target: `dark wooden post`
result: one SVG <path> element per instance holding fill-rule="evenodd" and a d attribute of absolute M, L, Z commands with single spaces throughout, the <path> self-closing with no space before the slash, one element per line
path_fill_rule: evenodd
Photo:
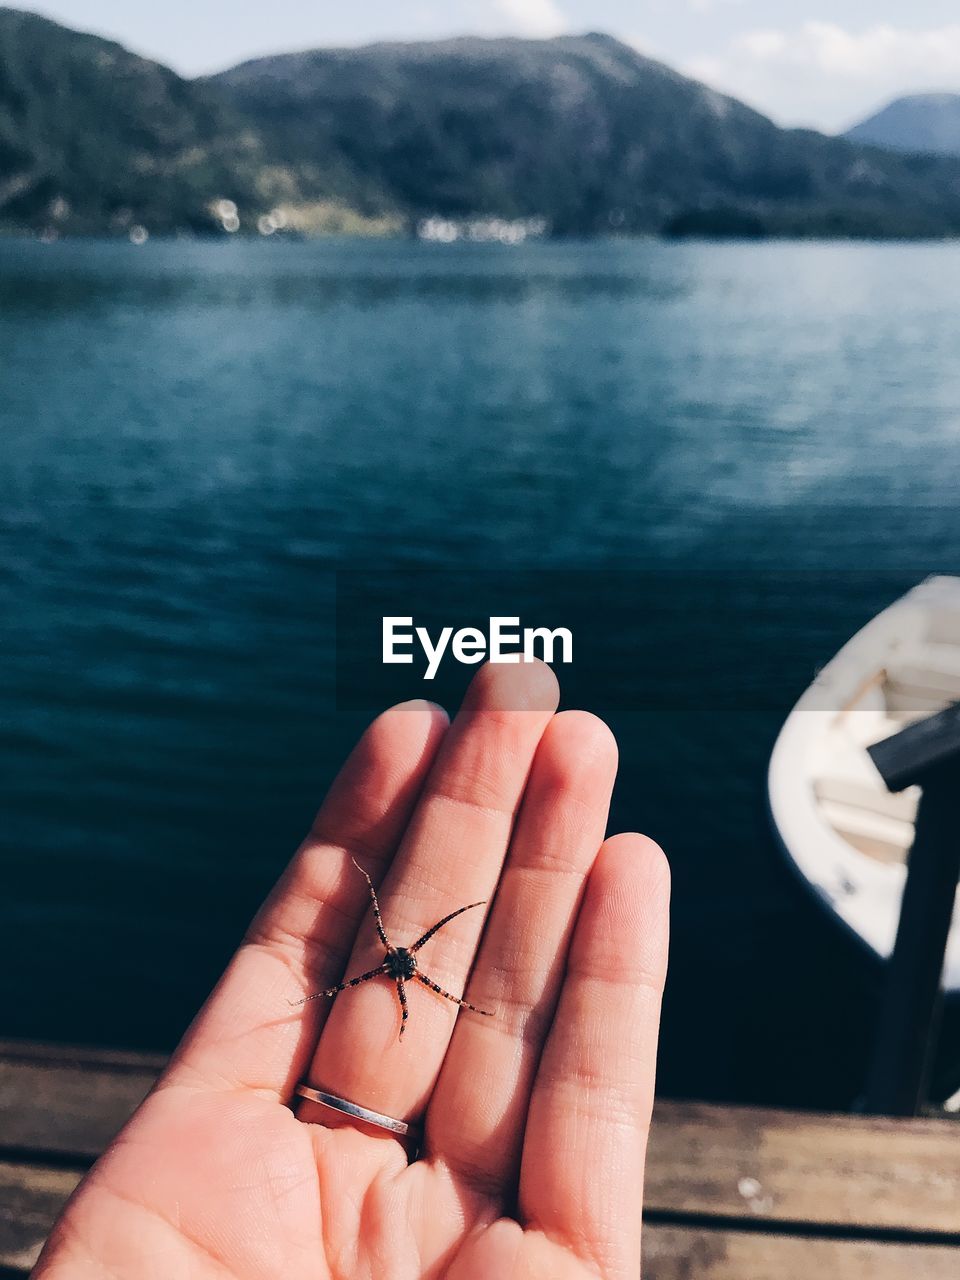
<path fill-rule="evenodd" d="M 918 783 L 922 790 L 894 950 L 890 963 L 872 1063 L 866 1087 L 864 1109 L 867 1113 L 900 1116 L 916 1115 L 923 1103 L 938 1030 L 943 966 L 960 872 L 960 704 L 956 704 L 868 749 L 889 790 L 897 792 Z"/>

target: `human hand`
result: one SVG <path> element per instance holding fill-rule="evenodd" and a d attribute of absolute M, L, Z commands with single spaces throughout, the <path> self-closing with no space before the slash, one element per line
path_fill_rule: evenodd
<path fill-rule="evenodd" d="M 421 702 L 394 707 L 372 723 L 331 789 L 311 830 L 153 1091 L 78 1189 L 44 1249 L 35 1280 L 485 1280 L 638 1280 L 642 1183 L 667 945 L 668 871 L 661 851 L 641 835 L 619 835 L 602 843 L 616 767 L 615 740 L 600 720 L 579 711 L 556 715 L 557 687 L 550 669 L 537 665 L 481 668 L 452 727 L 439 709 Z M 493 1017 L 462 1010 L 417 982 L 408 982 L 410 1016 L 402 1042 L 396 985 L 381 976 L 335 998 L 290 1005 L 382 962 L 366 885 L 350 855 L 374 877 L 390 941 L 408 946 L 441 916 L 482 898 L 490 905 L 458 916 L 417 954 L 425 972 L 450 992 L 461 994 Z M 412 1164 L 398 1138 L 308 1101 L 290 1110 L 298 1081 L 394 1117 L 423 1121 L 423 1150 Z"/>

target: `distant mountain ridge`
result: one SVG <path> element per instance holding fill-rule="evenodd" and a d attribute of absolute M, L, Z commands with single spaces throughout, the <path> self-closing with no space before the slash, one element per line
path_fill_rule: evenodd
<path fill-rule="evenodd" d="M 258 139 L 215 90 L 182 79 L 166 68 L 99 37 L 71 31 L 41 17 L 17 10 L 0 9 L 0 221 L 30 227 L 54 220 L 81 232 L 119 228 L 134 219 L 162 231 L 210 226 L 205 207 L 210 192 L 251 200 L 256 196 L 256 173 L 264 163 Z"/>
<path fill-rule="evenodd" d="M 960 94 L 946 93 L 928 93 L 900 97 L 849 130 L 845 136 L 852 141 L 874 145 L 905 152 L 960 156 Z"/>
<path fill-rule="evenodd" d="M 460 40 L 319 51 L 253 60 L 214 77 L 190 81 L 113 43 L 19 11 L 0 9 L 0 226 L 40 230 L 54 220 L 63 232 L 123 232 L 133 221 L 152 231 L 338 226 L 386 230 L 413 226 L 424 216 L 543 219 L 557 234 L 672 233 L 923 236 L 960 233 L 960 159 L 893 154 L 809 131 L 780 129 L 762 115 L 601 34 L 543 40 Z"/>
<path fill-rule="evenodd" d="M 486 212 L 509 216 L 545 216 L 559 233 L 686 231 L 804 234 L 938 234 L 960 230 L 960 170 L 948 162 L 888 156 L 810 131 L 780 129 L 764 116 L 603 34 L 537 41 L 466 38 L 433 43 L 387 44 L 256 59 L 214 78 L 240 112 L 258 123 L 270 149 L 297 172 L 336 161 L 354 199 L 374 205 L 384 201 L 411 214 Z"/>

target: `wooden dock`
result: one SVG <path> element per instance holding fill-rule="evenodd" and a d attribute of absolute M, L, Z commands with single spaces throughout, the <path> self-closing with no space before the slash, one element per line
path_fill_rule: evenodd
<path fill-rule="evenodd" d="M 960 1125 L 949 1119 L 896 1120 L 803 1114 L 662 1101 L 657 1108 L 648 1165 L 644 1280 L 807 1280 L 818 1273 L 827 1280 L 956 1280 L 960 1273 Z M 162 1065 L 161 1057 L 0 1041 L 0 1280 L 27 1275 L 62 1204 L 93 1160 L 151 1086 Z M 624 1213 L 638 1212 L 639 1204 L 624 1204 Z"/>

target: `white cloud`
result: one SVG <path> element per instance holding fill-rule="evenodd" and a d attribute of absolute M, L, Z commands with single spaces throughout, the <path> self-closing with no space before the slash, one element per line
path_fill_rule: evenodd
<path fill-rule="evenodd" d="M 745 32 L 731 40 L 719 53 L 689 60 L 684 70 L 737 96 L 741 96 L 787 123 L 814 123 L 823 128 L 841 128 L 861 118 L 892 97 L 915 91 L 953 89 L 960 92 L 960 22 L 929 29 L 898 28 L 884 22 L 854 32 L 829 21 L 808 21 L 793 30 L 763 29 Z"/>
<path fill-rule="evenodd" d="M 739 47 L 755 58 L 761 60 L 782 57 L 789 49 L 789 43 L 785 34 L 774 30 L 759 30 L 742 35 L 738 42 Z"/>
<path fill-rule="evenodd" d="M 523 35 L 536 36 L 552 36 L 568 31 L 569 23 L 553 0 L 493 0 L 493 7 L 511 22 L 511 26 Z"/>
<path fill-rule="evenodd" d="M 714 11 L 719 8 L 744 2 L 741 0 L 688 0 L 689 7 L 696 13 L 706 13 Z"/>

